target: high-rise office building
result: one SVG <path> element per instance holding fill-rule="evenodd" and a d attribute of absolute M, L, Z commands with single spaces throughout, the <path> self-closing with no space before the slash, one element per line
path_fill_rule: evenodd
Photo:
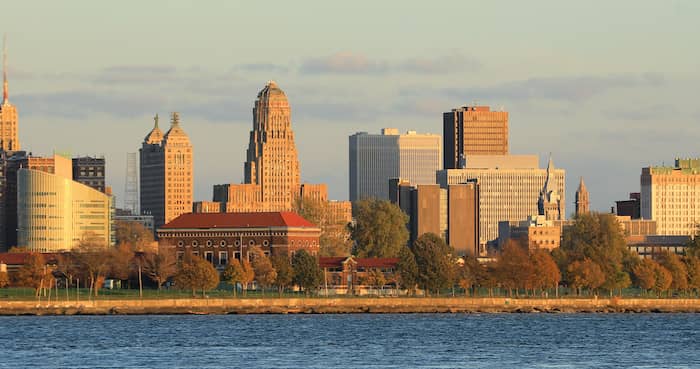
<path fill-rule="evenodd" d="M 479 185 L 479 226 L 480 242 L 482 246 L 481 252 L 485 251 L 484 246 L 497 240 L 498 236 L 498 221 L 521 221 L 540 213 L 539 204 L 543 189 L 549 189 L 545 192 L 550 195 L 556 193 L 556 197 L 549 196 L 547 200 L 559 199 L 544 203 L 551 214 L 559 214 L 561 219 L 565 219 L 565 170 L 555 168 L 551 161 L 548 169 L 539 169 L 538 158 L 534 155 L 506 155 L 502 156 L 470 156 L 466 162 L 466 167 L 462 169 L 445 169 L 438 172 L 437 181 L 443 189 L 449 185 L 464 183 L 475 179 Z M 555 210 L 552 205 L 560 207 Z"/>
<path fill-rule="evenodd" d="M 9 102 L 9 91 L 7 77 L 7 58 L 6 51 L 3 47 L 3 96 L 2 101 L 0 104 L 0 150 L 5 151 L 16 151 L 20 150 L 20 144 L 18 132 L 19 131 L 17 110 L 15 106 Z"/>
<path fill-rule="evenodd" d="M 414 242 L 417 238 L 426 233 L 433 233 L 444 239 L 446 243 L 453 247 L 458 255 L 479 255 L 479 186 L 474 180 L 463 184 L 454 184 L 442 189 L 438 184 L 412 186 L 409 182 L 401 179 L 391 179 L 389 187 L 391 193 L 390 201 L 400 207 L 409 217 L 408 227 L 410 234 L 409 243 Z"/>
<path fill-rule="evenodd" d="M 590 212 L 590 207 L 589 192 L 588 192 L 584 182 L 583 178 L 581 176 L 579 185 L 577 190 L 575 194 L 575 205 L 576 209 L 575 211 L 576 215 L 586 214 Z"/>
<path fill-rule="evenodd" d="M 435 184 L 435 172 L 441 169 L 441 141 L 439 135 L 427 134 L 419 134 L 414 131 L 409 131 L 405 134 L 399 134 L 398 130 L 385 127 L 379 135 L 360 132 L 349 137 L 349 165 L 350 201 L 355 201 L 366 198 L 389 200 L 388 181 L 393 178 L 405 179 L 414 185 Z"/>
<path fill-rule="evenodd" d="M 461 162 L 466 158 L 473 155 L 507 155 L 509 151 L 508 130 L 508 112 L 500 111 L 491 111 L 488 106 L 464 106 L 443 114 L 443 168 L 448 169 L 457 169 L 462 167 Z"/>
<path fill-rule="evenodd" d="M 105 191 L 105 161 L 104 157 L 90 156 L 85 156 L 81 157 L 76 157 L 72 159 L 73 180 L 88 186 L 104 193 Z"/>
<path fill-rule="evenodd" d="M 171 116 L 171 127 L 164 135 L 158 125 L 158 118 L 156 114 L 154 127 L 145 138 L 140 151 L 140 200 L 142 214 L 153 215 L 156 229 L 181 214 L 191 212 L 193 199 L 193 149 L 188 137 L 181 127 L 178 113 L 174 112 Z"/>
<path fill-rule="evenodd" d="M 662 235 L 696 235 L 700 226 L 700 158 L 695 159 L 676 159 L 674 167 L 664 166 L 653 166 L 642 168 L 641 181 L 641 215 L 643 219 L 651 219 L 657 221 L 657 234 Z"/>
<path fill-rule="evenodd" d="M 111 219 L 112 215 L 112 199 L 109 195 L 72 180 L 71 159 L 55 155 L 53 159 L 54 173 L 22 167 L 17 172 L 17 247 L 35 252 L 53 252 L 69 250 L 79 245 L 82 240 L 100 244 L 106 247 L 114 244 Z"/>

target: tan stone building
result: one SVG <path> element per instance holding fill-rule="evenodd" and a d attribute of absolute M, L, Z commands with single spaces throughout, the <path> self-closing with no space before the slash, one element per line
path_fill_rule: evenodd
<path fill-rule="evenodd" d="M 17 110 L 15 106 L 9 102 L 9 91 L 7 77 L 7 72 L 6 53 L 3 49 L 3 98 L 0 104 L 0 150 L 5 151 L 16 151 L 20 150 L 18 118 Z"/>
<path fill-rule="evenodd" d="M 153 215 L 156 228 L 167 223 L 181 214 L 191 212 L 193 199 L 193 149 L 189 138 L 180 126 L 179 114 L 175 112 L 171 116 L 171 127 L 164 135 L 158 125 L 158 118 L 156 114 L 154 127 L 145 138 L 140 151 L 140 185 L 141 209 L 143 214 Z"/>
<path fill-rule="evenodd" d="M 509 154 L 508 112 L 500 111 L 491 111 L 489 106 L 464 106 L 443 114 L 443 153 L 444 157 L 443 164 L 444 169 L 455 169 L 463 167 L 460 163 L 465 157 L 476 155 L 505 155 Z"/>
<path fill-rule="evenodd" d="M 552 250 L 559 247 L 561 242 L 562 227 L 560 222 L 555 222 L 548 220 L 542 215 L 530 216 L 526 220 L 517 222 L 509 221 L 505 221 L 499 222 L 499 248 L 502 248 L 510 240 L 515 240 L 527 246 L 529 250 L 542 249 Z"/>
<path fill-rule="evenodd" d="M 657 221 L 657 231 L 659 235 L 672 235 L 687 236 L 697 234 L 700 223 L 700 159 L 676 159 L 673 167 L 664 166 L 643 168 L 641 176 L 641 215 L 643 219 L 650 219 Z"/>

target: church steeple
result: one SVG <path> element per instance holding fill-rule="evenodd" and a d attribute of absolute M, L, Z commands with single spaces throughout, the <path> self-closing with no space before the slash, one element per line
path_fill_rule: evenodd
<path fill-rule="evenodd" d="M 545 216 L 547 220 L 562 220 L 561 211 L 561 197 L 554 182 L 555 182 L 555 170 L 551 154 L 550 152 L 546 173 L 545 183 L 540 193 L 538 204 L 538 214 Z"/>
<path fill-rule="evenodd" d="M 3 104 L 7 104 L 9 96 L 9 91 L 7 77 L 7 59 L 6 40 L 6 36 L 3 36 Z"/>
<path fill-rule="evenodd" d="M 588 192 L 584 182 L 583 178 L 581 176 L 579 185 L 577 190 L 575 194 L 575 199 L 576 215 L 586 214 L 586 213 L 590 212 L 589 192 Z"/>

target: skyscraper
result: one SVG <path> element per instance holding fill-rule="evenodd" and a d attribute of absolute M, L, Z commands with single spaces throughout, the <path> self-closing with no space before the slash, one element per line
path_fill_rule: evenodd
<path fill-rule="evenodd" d="M 590 212 L 590 207 L 589 194 L 586 187 L 583 178 L 581 176 L 579 186 L 575 194 L 575 199 L 576 215 L 580 215 L 585 214 Z"/>
<path fill-rule="evenodd" d="M 140 198 L 142 214 L 154 215 L 155 228 L 159 227 L 180 215 L 192 211 L 193 191 L 193 151 L 189 138 L 180 126 L 179 113 L 175 112 L 171 114 L 171 127 L 164 136 L 158 125 L 158 115 L 154 119 L 154 127 L 145 138 L 140 151 Z"/>
<path fill-rule="evenodd" d="M 72 159 L 73 180 L 93 188 L 101 192 L 105 193 L 105 161 L 104 157 L 96 157 L 85 156 L 81 157 L 76 157 Z"/>
<path fill-rule="evenodd" d="M 18 116 L 16 107 L 9 102 L 9 93 L 7 77 L 7 59 L 6 50 L 3 46 L 3 96 L 2 103 L 0 103 L 0 150 L 5 151 L 16 151 L 20 150 L 20 143 L 18 135 Z"/>
<path fill-rule="evenodd" d="M 420 185 L 435 184 L 435 172 L 441 169 L 441 140 L 439 135 L 427 134 L 419 134 L 414 131 L 409 131 L 405 134 L 399 134 L 398 129 L 386 128 L 379 134 L 369 134 L 365 132 L 359 132 L 349 137 L 349 167 L 350 201 L 356 201 L 365 198 L 372 198 L 389 200 L 389 180 L 393 178 L 405 179 L 414 185 Z"/>
<path fill-rule="evenodd" d="M 461 162 L 470 155 L 505 155 L 509 154 L 508 131 L 508 112 L 502 112 L 490 111 L 489 106 L 464 106 L 443 114 L 443 153 L 444 157 L 443 164 L 444 169 L 457 169 L 461 167 Z"/>
<path fill-rule="evenodd" d="M 244 166 L 244 178 L 246 184 L 256 184 L 260 186 L 261 198 L 267 211 L 286 211 L 292 209 L 294 200 L 300 184 L 300 168 L 294 138 L 294 134 L 291 128 L 291 110 L 286 95 L 274 81 L 269 81 L 265 87 L 259 92 L 253 110 L 253 129 L 250 133 L 250 139 L 247 151 L 247 160 Z"/>

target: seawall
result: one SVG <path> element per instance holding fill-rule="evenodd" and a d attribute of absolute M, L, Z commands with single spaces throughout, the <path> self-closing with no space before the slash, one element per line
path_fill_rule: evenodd
<path fill-rule="evenodd" d="M 659 312 L 700 312 L 700 299 L 646 299 L 632 298 L 626 299 L 592 298 L 586 299 L 572 298 L 554 299 L 476 298 L 436 298 L 275 298 L 255 299 L 251 298 L 229 299 L 170 299 L 71 301 L 0 301 L 0 315 L 98 315 L 121 314 L 315 314 L 338 313 L 531 313 L 535 312 L 556 313 Z"/>

